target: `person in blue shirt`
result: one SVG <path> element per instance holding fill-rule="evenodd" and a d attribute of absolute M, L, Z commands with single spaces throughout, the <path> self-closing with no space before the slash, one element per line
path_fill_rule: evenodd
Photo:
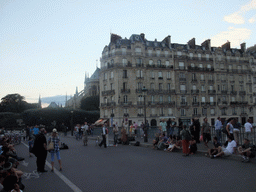
<path fill-rule="evenodd" d="M 39 129 L 37 124 L 33 129 L 34 135 L 38 135 L 39 133 Z"/>

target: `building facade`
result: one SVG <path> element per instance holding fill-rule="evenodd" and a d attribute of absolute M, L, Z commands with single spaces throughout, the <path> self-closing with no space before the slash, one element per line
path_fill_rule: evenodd
<path fill-rule="evenodd" d="M 220 47 L 211 47 L 211 42 L 209 39 L 205 41 L 200 45 L 196 45 L 194 37 L 186 44 L 171 43 L 171 38 L 169 35 L 161 41 L 148 41 L 144 34 L 136 35 L 132 35 L 129 39 L 121 37 L 112 33 L 109 45 L 104 47 L 102 54 L 100 75 L 99 79 L 100 89 L 100 114 L 102 118 L 109 118 L 114 122 L 121 124 L 124 119 L 128 119 L 131 122 L 144 122 L 145 116 L 151 126 L 159 125 L 160 118 L 173 117 L 180 118 L 186 123 L 190 122 L 190 118 L 199 118 L 201 123 L 203 118 L 207 116 L 209 122 L 213 123 L 219 115 L 223 120 L 232 117 L 238 117 L 240 122 L 244 123 L 248 117 L 254 119 L 255 114 L 256 90 L 253 85 L 256 81 L 256 76 L 255 72 L 256 66 L 256 56 L 254 51 L 246 51 L 245 43 L 241 44 L 241 49 L 234 49 L 230 47 L 230 41 Z"/>

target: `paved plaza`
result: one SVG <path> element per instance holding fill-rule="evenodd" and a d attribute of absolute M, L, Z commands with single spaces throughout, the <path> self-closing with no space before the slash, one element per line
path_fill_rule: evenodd
<path fill-rule="evenodd" d="M 255 191 L 256 187 L 255 177 L 256 175 L 256 163 L 243 163 L 237 160 L 225 158 L 215 159 L 205 158 L 202 153 L 187 157 L 183 157 L 181 152 L 170 153 L 140 146 L 136 147 L 131 145 L 118 145 L 118 147 L 109 147 L 107 148 L 95 146 L 95 140 L 89 140 L 89 146 L 83 146 L 82 141 L 78 141 L 70 136 L 63 138 L 61 135 L 61 141 L 68 144 L 69 150 L 61 150 L 61 155 L 63 166 L 63 171 L 59 172 L 56 158 L 55 163 L 56 170 L 54 173 L 50 172 L 50 168 L 46 166 L 48 173 L 37 174 L 36 169 L 36 157 L 28 157 L 28 148 L 23 144 L 16 146 L 20 156 L 26 157 L 19 167 L 24 172 L 23 181 L 26 187 L 24 191 L 29 192 L 56 192 L 63 191 L 67 192 L 78 191 L 114 191 L 131 192 L 136 191 L 140 192 L 145 191 L 205 191 Z M 50 155 L 48 154 L 47 161 L 50 166 Z"/>

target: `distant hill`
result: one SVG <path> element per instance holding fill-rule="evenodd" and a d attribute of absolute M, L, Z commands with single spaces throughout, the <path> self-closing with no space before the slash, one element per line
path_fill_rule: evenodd
<path fill-rule="evenodd" d="M 58 96 L 47 97 L 43 97 L 41 98 L 41 102 L 44 103 L 50 104 L 51 102 L 55 102 L 56 104 L 60 106 L 61 104 L 64 108 L 66 100 L 66 95 L 56 95 Z M 67 96 L 67 99 L 70 99 L 70 96 Z"/>

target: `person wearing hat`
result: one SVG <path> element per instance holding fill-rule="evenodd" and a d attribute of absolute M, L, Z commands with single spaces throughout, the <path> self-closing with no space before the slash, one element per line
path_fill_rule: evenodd
<path fill-rule="evenodd" d="M 54 154 L 56 154 L 60 169 L 58 170 L 62 171 L 62 166 L 61 161 L 60 154 L 59 150 L 60 151 L 59 147 L 60 143 L 60 139 L 58 135 L 57 129 L 55 127 L 52 131 L 51 137 L 49 138 L 48 143 L 49 144 L 51 142 L 55 143 L 54 144 L 54 149 L 52 150 L 50 150 L 51 156 L 51 160 L 52 170 L 51 170 L 53 173 L 54 169 Z"/>

